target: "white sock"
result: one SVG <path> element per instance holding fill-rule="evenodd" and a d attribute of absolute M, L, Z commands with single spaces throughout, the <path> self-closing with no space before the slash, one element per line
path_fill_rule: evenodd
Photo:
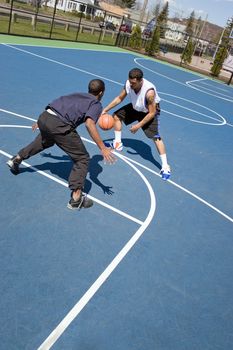
<path fill-rule="evenodd" d="M 114 131 L 115 135 L 115 141 L 117 142 L 121 142 L 121 131 Z"/>
<path fill-rule="evenodd" d="M 166 154 L 161 154 L 163 155 L 160 155 L 161 162 L 162 164 L 162 168 L 164 168 L 168 166 L 167 159 L 167 158 Z"/>

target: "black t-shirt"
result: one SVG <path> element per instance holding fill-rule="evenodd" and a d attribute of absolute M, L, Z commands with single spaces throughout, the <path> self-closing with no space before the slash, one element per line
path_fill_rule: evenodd
<path fill-rule="evenodd" d="M 76 93 L 65 96 L 62 96 L 48 104 L 47 108 L 51 108 L 58 116 L 62 120 L 66 123 L 71 125 L 75 128 L 81 124 L 85 122 L 85 120 L 89 117 L 96 123 L 102 111 L 102 105 L 98 99 L 94 96 L 88 93 Z"/>

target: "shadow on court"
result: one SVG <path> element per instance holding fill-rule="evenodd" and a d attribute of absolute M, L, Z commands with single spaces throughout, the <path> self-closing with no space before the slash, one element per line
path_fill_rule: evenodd
<path fill-rule="evenodd" d="M 123 137 L 122 142 L 126 151 L 126 153 L 130 154 L 130 156 L 135 156 L 139 155 L 141 158 L 150 162 L 154 165 L 160 170 L 161 169 L 161 165 L 156 161 L 152 153 L 152 150 L 154 146 L 151 140 L 151 146 L 140 140 L 134 139 L 124 138 Z M 112 141 L 112 139 L 106 139 L 108 140 L 103 140 L 106 141 Z"/>
<path fill-rule="evenodd" d="M 46 161 L 46 162 L 42 164 L 34 165 L 34 169 L 35 168 L 41 171 L 49 171 L 53 174 L 60 178 L 65 179 L 63 180 L 68 181 L 69 175 L 73 164 L 69 156 L 65 155 L 61 156 L 56 156 L 49 153 L 44 152 L 40 154 L 42 158 L 58 160 L 58 162 L 50 162 Z M 112 195 L 114 192 L 111 186 L 104 185 L 98 178 L 103 170 L 102 166 L 100 164 L 101 161 L 103 161 L 103 157 L 100 155 L 95 155 L 90 159 L 89 170 L 88 170 L 90 181 L 86 178 L 84 190 L 87 194 L 91 191 L 92 183 L 94 183 L 101 188 L 104 194 Z M 20 170 L 20 174 L 27 172 L 34 172 L 33 168 L 26 168 L 22 167 Z"/>

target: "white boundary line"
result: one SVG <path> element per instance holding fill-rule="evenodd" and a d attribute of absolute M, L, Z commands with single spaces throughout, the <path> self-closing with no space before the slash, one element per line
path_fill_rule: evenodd
<path fill-rule="evenodd" d="M 82 72 L 82 73 L 90 75 L 114 83 L 118 85 L 123 86 L 123 84 L 108 78 L 90 72 L 61 62 L 36 54 L 33 53 L 29 51 L 18 48 L 8 44 L 2 44 L 4 45 L 11 48 L 28 54 L 39 58 L 53 63 L 64 66 L 68 68 Z M 145 60 L 147 59 L 141 58 L 135 58 L 134 61 L 140 66 L 154 73 L 155 74 L 162 76 L 170 80 L 183 85 L 187 87 L 186 83 L 178 82 L 177 80 L 170 78 L 165 75 L 156 72 L 138 63 L 138 60 Z M 213 124 L 199 121 L 185 117 L 180 116 L 181 119 L 188 120 L 198 123 L 219 126 L 219 124 L 211 123 Z M 206 107 L 202 106 L 204 108 L 219 116 L 224 120 L 225 120 L 224 118 L 214 111 Z M 166 95 L 175 96 L 170 94 L 160 92 L 158 93 Z M 175 97 L 182 99 L 182 97 L 177 96 Z M 1 110 L 7 113 L 9 112 L 5 110 Z M 166 113 L 173 115 L 172 113 L 168 112 Z M 189 101 L 190 100 L 183 99 L 183 100 Z M 164 100 L 168 103 L 170 101 Z M 173 114 L 177 117 L 179 115 Z M 227 125 L 226 120 L 224 124 L 226 124 Z M 149 61 L 151 62 L 151 60 L 147 60 Z M 197 102 L 196 105 L 198 105 Z M 212 117 L 207 117 L 210 118 Z"/>
<path fill-rule="evenodd" d="M 169 179 L 169 180 L 166 181 L 170 183 L 174 186 L 180 189 L 188 194 L 199 201 L 204 204 L 210 208 L 215 211 L 226 219 L 233 223 L 233 218 L 227 215 L 223 212 L 208 202 L 192 192 L 180 185 Z M 136 161 L 129 158 L 125 156 L 122 156 L 126 159 L 129 159 L 130 161 L 131 162 L 154 174 L 158 176 L 160 176 L 159 173 L 158 173 L 147 167 Z"/>
<path fill-rule="evenodd" d="M 139 239 L 142 235 L 150 223 L 153 218 L 156 208 L 156 202 L 153 190 L 150 184 L 144 175 L 129 161 L 118 155 L 139 174 L 145 183 L 148 189 L 150 194 L 151 204 L 150 210 L 146 219 L 141 226 L 132 237 L 111 262 L 92 285 L 58 325 L 39 347 L 38 350 L 49 350 L 64 332 L 71 322 L 75 319 L 85 306 L 96 293 L 102 285 L 112 273 L 124 258 Z"/>
<path fill-rule="evenodd" d="M 124 156 L 119 156 L 130 166 L 142 177 L 148 188 L 150 194 L 151 202 L 151 207 L 148 215 L 145 221 L 128 242 L 112 261 L 103 272 L 71 310 L 46 339 L 39 347 L 38 350 L 49 350 L 70 324 L 78 315 L 85 306 L 96 293 L 102 285 L 115 269 L 134 245 L 144 232 L 150 223 L 154 215 L 156 207 L 156 203 L 154 193 L 152 188 L 150 184 L 143 174 L 132 164 L 132 160 L 128 161 Z M 57 61 L 48 59 L 41 56 L 30 53 L 30 54 L 67 67 L 83 72 L 87 74 L 97 76 L 103 79 L 103 77 L 92 73 L 63 64 Z M 104 78 L 109 81 L 113 82 L 122 86 L 122 85 L 112 80 Z M 25 52 L 29 52 L 7 45 L 13 48 Z M 174 184 L 170 179 L 169 182 Z M 155 172 L 149 170 L 153 173 Z M 143 166 L 145 169 L 147 168 Z"/>
<path fill-rule="evenodd" d="M 96 198 L 89 195 L 87 196 L 92 199 L 92 200 L 106 208 L 111 210 L 116 213 L 140 225 L 142 225 L 143 221 L 139 220 L 136 218 L 114 207 L 113 207 L 106 203 Z M 22 163 L 25 167 L 33 169 L 35 172 L 52 180 L 66 187 L 68 187 L 68 183 L 55 177 L 43 171 L 39 170 L 36 168 L 27 163 L 28 162 L 23 161 Z M 0 150 L 0 154 L 1 154 L 9 158 L 10 158 L 13 156 L 8 153 L 2 150 Z M 0 126 L 1 128 L 1 124 Z"/>
<path fill-rule="evenodd" d="M 3 44 L 6 46 L 11 48 L 28 54 L 44 60 L 60 65 L 71 69 L 76 70 L 89 75 L 100 78 L 113 83 L 123 86 L 123 84 L 121 83 L 119 83 L 113 80 L 102 76 L 94 73 L 89 72 L 85 70 L 72 66 L 49 58 L 36 54 L 33 53 L 29 51 L 21 49 L 20 48 L 9 45 Z"/>
<path fill-rule="evenodd" d="M 212 96 L 221 99 L 225 100 L 229 102 L 233 102 L 233 99 L 230 99 L 226 98 L 216 95 L 213 93 L 206 92 L 206 91 L 196 87 L 192 86 L 192 82 L 196 82 L 205 80 L 212 81 L 216 82 L 216 81 L 208 78 L 202 78 L 188 81 L 185 83 L 178 81 L 163 74 L 156 72 L 153 70 L 149 68 L 138 62 L 140 60 L 150 61 L 151 63 L 151 60 L 144 58 L 135 58 L 134 60 L 136 64 L 137 64 L 141 67 L 157 75 L 165 78 L 178 84 L 194 89 L 198 91 Z M 191 72 L 190 72 L 190 74 L 195 74 Z M 217 82 L 217 83 L 221 84 L 221 82 Z"/>
<path fill-rule="evenodd" d="M 1 45 L 8 46 L 12 45 L 17 46 L 31 47 L 38 48 L 60 49 L 70 50 L 85 51 L 100 52 L 109 53 L 124 54 L 128 54 L 132 53 L 122 48 L 119 48 L 115 50 L 110 50 L 108 49 L 112 46 L 106 46 L 102 47 L 98 46 L 99 49 L 94 49 L 88 48 L 89 45 L 90 46 L 95 46 L 99 45 L 95 43 L 76 43 L 84 46 L 82 47 L 72 47 L 64 46 L 53 45 L 55 46 L 47 45 L 40 45 L 21 43 L 14 43 L 0 42 Z M 41 38 L 41 40 L 49 40 L 51 39 Z M 87 47 L 85 47 L 84 48 L 85 44 Z M 67 42 L 68 44 L 71 42 Z"/>
<path fill-rule="evenodd" d="M 195 194 L 187 189 L 170 180 L 167 181 L 183 191 L 190 195 L 194 198 L 206 205 L 224 217 L 228 220 L 232 222 L 233 222 L 233 218 L 232 218 L 205 200 Z M 158 176 L 160 176 L 159 173 L 154 171 L 147 167 L 125 156 L 122 157 L 124 157 L 131 162 L 134 163 L 150 172 Z M 83 137 L 81 138 L 84 140 L 90 143 L 95 144 L 94 142 Z M 20 118 L 24 117 L 20 115 L 15 113 L 12 113 L 12 114 L 20 117 Z M 29 118 L 27 118 L 33 121 L 37 121 L 35 119 Z M 119 153 L 114 152 L 115 154 L 119 156 Z M 11 114 L 11 112 L 7 110 L 8 114 Z M 1 108 L 0 111 L 2 110 Z"/>

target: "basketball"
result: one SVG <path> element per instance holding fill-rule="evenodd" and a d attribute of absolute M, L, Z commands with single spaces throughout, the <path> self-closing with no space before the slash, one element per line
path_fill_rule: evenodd
<path fill-rule="evenodd" d="M 102 114 L 98 120 L 98 123 L 101 129 L 106 130 L 111 130 L 114 125 L 114 118 L 109 114 Z"/>

